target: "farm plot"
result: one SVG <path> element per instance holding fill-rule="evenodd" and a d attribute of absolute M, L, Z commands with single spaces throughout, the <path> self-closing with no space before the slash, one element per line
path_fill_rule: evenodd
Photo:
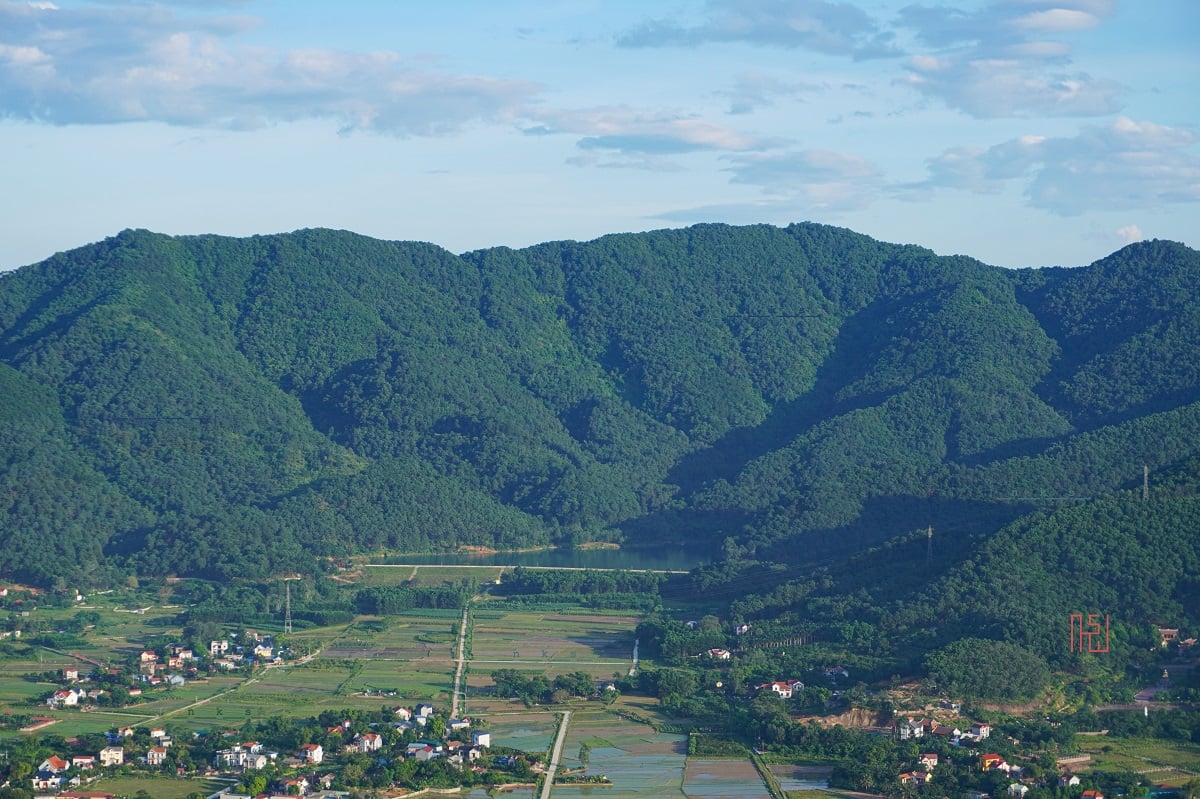
<path fill-rule="evenodd" d="M 473 625 L 471 651 L 474 671 L 484 673 L 501 668 L 538 671 L 549 677 L 575 671 L 586 671 L 599 678 L 611 677 L 615 671 L 627 671 L 631 664 L 637 618 L 628 616 L 579 615 L 527 612 L 496 613 L 490 607 L 488 612 L 476 614 Z"/>
<path fill-rule="evenodd" d="M 556 713 L 549 711 L 535 711 L 511 712 L 487 716 L 488 724 L 487 730 L 491 733 L 493 746 L 507 747 L 534 754 L 544 754 L 548 753 L 556 733 Z"/>
<path fill-rule="evenodd" d="M 680 794 L 683 788 L 686 756 L 686 737 L 681 735 L 658 733 L 651 727 L 604 713 L 577 712 L 572 714 L 562 757 L 562 767 L 573 772 L 582 770 L 586 759 L 587 774 L 608 776 L 612 784 L 599 790 L 585 786 L 556 785 L 552 791 L 555 797 L 578 797 L 595 795 L 591 791 L 602 790 L 604 799 L 647 799 Z"/>
<path fill-rule="evenodd" d="M 460 611 L 422 610 L 387 617 L 360 619 L 312 661 L 318 666 L 326 664 L 351 665 L 355 672 L 342 688 L 344 694 L 392 695 L 417 699 L 433 699 L 443 694 L 447 697 L 452 686 Z"/>
<path fill-rule="evenodd" d="M 689 758 L 684 771 L 683 793 L 690 799 L 770 799 L 770 794 L 753 764 L 746 759 L 709 759 Z"/>
<path fill-rule="evenodd" d="M 429 659 L 444 664 L 453 659 L 457 626 L 461 616 L 461 611 L 422 610 L 391 616 L 362 618 L 347 628 L 323 649 L 319 658 L 328 660 L 349 659 L 374 659 L 416 661 Z"/>
<path fill-rule="evenodd" d="M 1143 773 L 1145 779 L 1155 783 L 1181 784 L 1194 778 L 1195 772 L 1200 771 L 1200 746 L 1189 742 L 1142 738 L 1117 738 L 1094 736 L 1077 736 L 1076 740 L 1081 751 L 1093 755 L 1092 767 L 1104 770 L 1123 770 Z"/>
<path fill-rule="evenodd" d="M 784 792 L 822 791 L 827 789 L 829 776 L 834 768 L 830 766 L 802 766 L 787 764 L 776 764 L 769 767 L 771 772 Z"/>

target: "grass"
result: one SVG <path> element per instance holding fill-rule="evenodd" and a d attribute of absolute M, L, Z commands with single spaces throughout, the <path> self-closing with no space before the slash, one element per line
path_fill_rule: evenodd
<path fill-rule="evenodd" d="M 105 792 L 123 796 L 132 796 L 142 789 L 157 799 L 183 799 L 193 792 L 198 792 L 208 796 L 230 783 L 209 779 L 186 779 L 150 776 L 105 777 L 89 785 L 86 791 Z"/>
<path fill-rule="evenodd" d="M 1154 783 L 1176 783 L 1194 778 L 1187 771 L 1200 772 L 1200 745 L 1188 742 L 1146 738 L 1121 738 L 1105 736 L 1077 736 L 1076 740 L 1081 752 L 1092 755 L 1091 767 L 1103 770 L 1118 770 L 1139 771 L 1164 767 L 1168 770 L 1150 772 L 1142 776 L 1147 780 Z"/>
<path fill-rule="evenodd" d="M 453 585 L 463 581 L 477 581 L 481 587 L 494 582 L 508 567 L 501 566 L 473 567 L 433 565 L 424 565 L 403 567 L 374 565 L 364 567 L 355 579 L 357 585 L 365 587 L 385 585 L 397 585 L 434 586 Z"/>

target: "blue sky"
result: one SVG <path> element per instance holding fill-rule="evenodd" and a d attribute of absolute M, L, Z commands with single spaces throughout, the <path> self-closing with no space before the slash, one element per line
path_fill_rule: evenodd
<path fill-rule="evenodd" d="M 813 220 L 1004 266 L 1081 265 L 1140 238 L 1168 238 L 1200 248 L 1200 5 L 1192 0 L 1010 0 L 931 2 L 795 0 L 493 0 L 304 2 L 300 0 L 0 2 L 0 213 L 5 221 L 0 270 L 17 267 L 135 226 L 163 232 L 244 235 L 317 227 L 345 228 L 380 238 L 431 241 L 456 252 L 717 221 L 741 224 Z"/>

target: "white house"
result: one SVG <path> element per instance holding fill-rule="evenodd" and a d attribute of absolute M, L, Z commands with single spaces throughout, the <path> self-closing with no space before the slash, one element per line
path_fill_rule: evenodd
<path fill-rule="evenodd" d="M 307 763 L 316 764 L 322 762 L 324 755 L 322 747 L 318 744 L 305 744 L 300 749 L 299 758 Z"/>
<path fill-rule="evenodd" d="M 381 736 L 375 733 L 366 733 L 358 737 L 356 741 L 356 747 L 359 752 L 364 753 L 368 753 L 377 751 L 381 749 L 383 745 L 383 740 Z"/>

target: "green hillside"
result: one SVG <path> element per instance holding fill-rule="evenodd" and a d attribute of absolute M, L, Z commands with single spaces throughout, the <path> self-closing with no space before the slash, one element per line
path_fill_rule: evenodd
<path fill-rule="evenodd" d="M 1140 482 L 1144 463 L 1158 476 L 1200 454 L 1200 254 L 1170 242 L 1136 243 L 1087 268 L 1011 271 L 816 224 L 783 228 L 707 226 L 455 255 L 429 244 L 381 241 L 327 229 L 248 238 L 171 237 L 135 230 L 0 276 L 0 575 L 38 583 L 108 581 L 128 575 L 248 576 L 319 567 L 321 559 L 359 552 L 485 546 L 503 548 L 609 540 L 631 547 L 686 544 L 701 554 L 784 563 L 793 575 L 933 526 L 948 540 L 987 535 L 1063 503 L 1100 502 Z"/>

